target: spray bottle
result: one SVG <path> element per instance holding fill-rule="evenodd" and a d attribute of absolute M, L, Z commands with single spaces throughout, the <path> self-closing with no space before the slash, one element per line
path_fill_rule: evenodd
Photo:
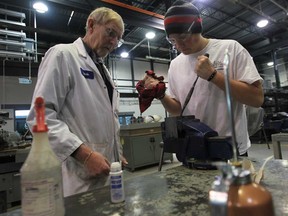
<path fill-rule="evenodd" d="M 33 138 L 32 147 L 26 160 L 21 169 L 21 181 L 22 203 L 22 215 L 25 216 L 63 216 L 65 213 L 63 198 L 62 175 L 60 162 L 51 148 L 48 138 L 48 133 L 47 135 L 48 128 L 45 122 L 45 106 L 43 97 L 38 97 L 35 101 L 34 107 L 36 114 L 36 123 L 33 127 Z"/>
<path fill-rule="evenodd" d="M 232 180 L 232 176 L 231 165 L 230 167 L 227 163 L 221 162 L 216 162 L 212 165 L 215 165 L 218 169 L 222 171 L 222 175 L 220 176 L 216 176 L 211 188 L 209 192 L 209 196 L 210 214 L 212 216 L 226 216 L 228 213 L 228 194 L 229 188 Z"/>

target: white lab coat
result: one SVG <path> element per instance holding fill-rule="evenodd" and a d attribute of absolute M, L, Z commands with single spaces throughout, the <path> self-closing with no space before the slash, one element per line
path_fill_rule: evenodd
<path fill-rule="evenodd" d="M 94 188 L 105 185 L 107 181 L 107 177 L 89 178 L 85 168 L 80 163 L 70 156 L 82 143 L 86 143 L 92 149 L 104 155 L 111 162 L 117 161 L 122 154 L 122 149 L 119 140 L 118 104 L 119 98 L 119 93 L 115 90 L 115 86 L 107 69 L 105 67 L 105 72 L 113 87 L 113 100 L 112 107 L 109 98 L 107 88 L 95 64 L 86 51 L 80 37 L 73 44 L 59 44 L 49 49 L 45 55 L 39 67 L 38 79 L 33 96 L 32 105 L 38 96 L 43 96 L 46 104 L 46 120 L 49 130 L 49 140 L 54 151 L 58 157 L 62 162 L 62 169 L 64 196 L 68 196 Z M 34 111 L 32 106 L 26 123 L 28 123 L 31 128 L 34 123 Z"/>

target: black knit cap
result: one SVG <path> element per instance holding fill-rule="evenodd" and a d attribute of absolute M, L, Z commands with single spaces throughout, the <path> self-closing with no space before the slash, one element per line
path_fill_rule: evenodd
<path fill-rule="evenodd" d="M 177 0 L 167 11 L 165 15 L 164 21 L 164 25 L 167 36 L 174 33 L 179 34 L 188 32 L 193 33 L 202 33 L 202 19 L 201 19 L 199 10 L 190 2 L 188 2 L 184 0 Z"/>

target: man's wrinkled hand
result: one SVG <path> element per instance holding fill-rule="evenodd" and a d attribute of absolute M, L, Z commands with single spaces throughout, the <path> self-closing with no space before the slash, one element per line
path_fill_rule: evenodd
<path fill-rule="evenodd" d="M 122 166 L 124 166 L 128 165 L 128 163 L 127 159 L 123 156 L 121 156 L 121 160 L 120 158 Z"/>
<path fill-rule="evenodd" d="M 94 151 L 89 158 L 85 164 L 85 166 L 88 172 L 91 177 L 96 177 L 100 175 L 109 175 L 110 169 L 110 164 L 108 160 L 104 156 L 99 153 Z"/>

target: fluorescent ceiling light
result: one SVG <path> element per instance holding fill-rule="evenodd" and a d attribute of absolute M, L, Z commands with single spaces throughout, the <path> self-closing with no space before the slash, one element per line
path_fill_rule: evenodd
<path fill-rule="evenodd" d="M 263 28 L 263 27 L 267 26 L 268 22 L 268 20 L 264 19 L 266 20 L 260 20 L 257 24 L 257 25 L 259 28 Z"/>
<path fill-rule="evenodd" d="M 127 52 L 123 52 L 120 54 L 122 58 L 127 58 L 129 55 L 129 53 Z"/>
<path fill-rule="evenodd" d="M 153 32 L 150 32 L 146 33 L 145 37 L 148 39 L 153 39 L 155 37 L 155 33 Z"/>
<path fill-rule="evenodd" d="M 269 62 L 268 61 L 267 66 L 273 66 L 275 64 L 273 62 Z"/>
<path fill-rule="evenodd" d="M 48 11 L 48 7 L 42 2 L 35 2 L 33 5 L 33 7 L 36 11 L 40 13 L 44 13 Z"/>

